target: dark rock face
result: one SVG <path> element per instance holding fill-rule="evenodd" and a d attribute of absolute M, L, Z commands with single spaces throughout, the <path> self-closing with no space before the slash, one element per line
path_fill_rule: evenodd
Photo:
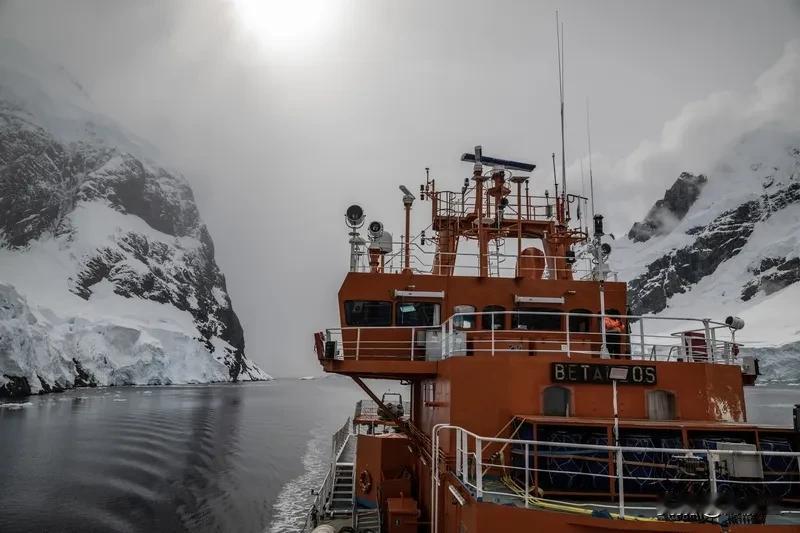
<path fill-rule="evenodd" d="M 50 235 L 69 237 L 76 229 L 71 227 L 68 215 L 83 203 L 100 202 L 123 214 L 135 215 L 145 221 L 150 228 L 174 238 L 167 241 L 136 231 L 118 232 L 111 243 L 82 258 L 77 272 L 70 282 L 70 292 L 89 301 L 93 293 L 92 287 L 103 281 L 111 282 L 115 293 L 128 298 L 142 298 L 172 305 L 191 314 L 207 349 L 214 353 L 213 337 L 227 341 L 234 349 L 223 355 L 233 381 L 252 367 L 245 359 L 243 330 L 228 297 L 225 279 L 214 260 L 214 245 L 207 229 L 201 220 L 189 185 L 183 178 L 151 165 L 131 154 L 103 145 L 83 142 L 62 144 L 21 109 L 0 98 L 0 224 L 1 246 L 23 250 L 31 241 Z M 30 385 L 10 377 L 6 393 L 30 391 Z M 92 385 L 93 379 L 76 362 L 76 383 Z M 53 390 L 54 385 L 42 382 L 42 388 Z"/>
<path fill-rule="evenodd" d="M 628 232 L 628 238 L 636 242 L 644 242 L 655 236 L 668 232 L 675 223 L 683 218 L 697 199 L 707 181 L 706 175 L 695 175 L 684 172 L 666 192 L 663 199 L 657 201 L 642 222 L 636 222 Z"/>
<path fill-rule="evenodd" d="M 768 295 L 773 293 L 794 283 L 800 281 L 800 258 L 795 257 L 790 259 L 779 257 L 770 257 L 762 260 L 761 264 L 749 270 L 754 276 L 754 279 L 747 283 L 743 289 L 741 295 L 741 299 L 745 301 L 750 300 L 760 291 Z"/>
<path fill-rule="evenodd" d="M 645 273 L 628 283 L 628 295 L 632 314 L 656 313 L 666 308 L 668 299 L 676 294 L 683 293 L 691 286 L 712 273 L 725 261 L 738 254 L 747 242 L 758 222 L 765 220 L 772 214 L 792 204 L 800 203 L 800 183 L 794 183 L 776 192 L 762 195 L 758 200 L 749 201 L 732 210 L 724 212 L 706 226 L 692 229 L 692 235 L 696 235 L 696 239 L 692 245 L 668 252 L 662 257 L 648 265 Z M 800 265 L 796 259 L 788 261 L 780 258 L 774 258 L 761 264 L 754 274 L 761 275 L 745 287 L 741 297 L 747 300 L 760 290 L 774 291 L 800 279 Z"/>
<path fill-rule="evenodd" d="M 31 394 L 31 387 L 26 377 L 5 375 L 3 377 L 9 380 L 5 385 L 0 385 L 0 398 L 9 397 L 9 398 L 27 396 Z"/>

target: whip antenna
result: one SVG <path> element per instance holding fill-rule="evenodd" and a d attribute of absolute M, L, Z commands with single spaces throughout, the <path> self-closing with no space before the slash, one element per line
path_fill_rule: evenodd
<path fill-rule="evenodd" d="M 562 209 L 562 217 L 568 207 L 566 200 L 567 195 L 565 165 L 565 120 L 564 111 L 565 107 L 564 86 L 564 30 L 563 23 L 559 23 L 559 17 L 558 10 L 556 10 L 556 24 L 557 52 L 559 83 L 560 107 L 561 133 L 562 185 L 561 197 Z"/>
<path fill-rule="evenodd" d="M 589 109 L 589 101 L 587 97 L 586 103 L 586 107 L 587 133 L 588 153 L 589 157 L 589 169 L 590 189 L 591 207 L 592 219 L 594 220 L 595 213 L 594 196 L 593 178 L 592 169 L 592 161 L 591 138 L 590 130 Z"/>

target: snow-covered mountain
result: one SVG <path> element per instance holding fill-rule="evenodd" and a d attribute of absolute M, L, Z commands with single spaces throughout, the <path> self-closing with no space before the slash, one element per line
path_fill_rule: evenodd
<path fill-rule="evenodd" d="M 49 65 L 13 42 L 0 41 L 0 395 L 16 395 L 93 384 L 158 384 L 269 379 L 267 375 L 245 357 L 243 332 L 226 290 L 225 279 L 214 260 L 214 245 L 196 207 L 191 189 L 185 178 L 154 163 L 157 152 L 97 112 L 83 89 L 62 69 Z"/>
<path fill-rule="evenodd" d="M 701 169 L 688 169 L 650 210 L 645 219 L 634 224 L 625 238 L 617 240 L 611 259 L 613 266 L 629 284 L 629 302 L 633 314 L 652 313 L 674 316 L 722 318 L 728 315 L 740 315 L 748 324 L 740 337 L 762 348 L 784 346 L 770 352 L 796 355 L 800 349 L 800 316 L 796 310 L 800 295 L 800 132 L 776 125 L 751 131 L 732 145 L 716 163 Z M 796 364 L 796 375 L 800 377 L 800 364 Z"/>

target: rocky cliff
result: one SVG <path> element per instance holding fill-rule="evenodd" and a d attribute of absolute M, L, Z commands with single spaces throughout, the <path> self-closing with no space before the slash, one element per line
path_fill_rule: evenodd
<path fill-rule="evenodd" d="M 796 353 L 796 344 L 800 339 L 800 326 L 796 319 L 795 305 L 800 293 L 800 132 L 776 127 L 751 132 L 734 144 L 721 160 L 698 173 L 683 173 L 660 201 L 653 206 L 644 220 L 633 225 L 626 239 L 616 242 L 611 262 L 629 284 L 629 302 L 633 314 L 655 313 L 672 316 L 710 317 L 718 320 L 732 314 L 744 317 L 748 325 L 742 335 L 762 347 L 793 346 L 791 353 Z"/>
<path fill-rule="evenodd" d="M 225 279 L 215 261 L 213 241 L 200 217 L 189 183 L 180 175 L 153 162 L 152 155 L 110 120 L 94 112 L 86 93 L 61 70 L 43 63 L 26 51 L 4 42 L 0 63 L 0 396 L 62 389 L 76 385 L 159 384 L 269 378 L 245 357 L 243 332 L 226 289 Z"/>

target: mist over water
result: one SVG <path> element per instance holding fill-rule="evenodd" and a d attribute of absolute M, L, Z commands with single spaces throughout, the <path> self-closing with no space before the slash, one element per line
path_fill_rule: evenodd
<path fill-rule="evenodd" d="M 0 404 L 0 458 L 0 531 L 7 533 L 36 531 L 95 532 L 295 532 L 302 524 L 311 499 L 310 490 L 318 487 L 326 470 L 332 432 L 340 427 L 363 395 L 350 380 L 334 377 L 317 380 L 286 380 L 240 385 L 84 389 L 32 398 L 18 404 Z M 795 387 L 758 387 L 746 389 L 750 422 L 791 425 L 791 405 L 800 402 L 800 390 Z"/>

